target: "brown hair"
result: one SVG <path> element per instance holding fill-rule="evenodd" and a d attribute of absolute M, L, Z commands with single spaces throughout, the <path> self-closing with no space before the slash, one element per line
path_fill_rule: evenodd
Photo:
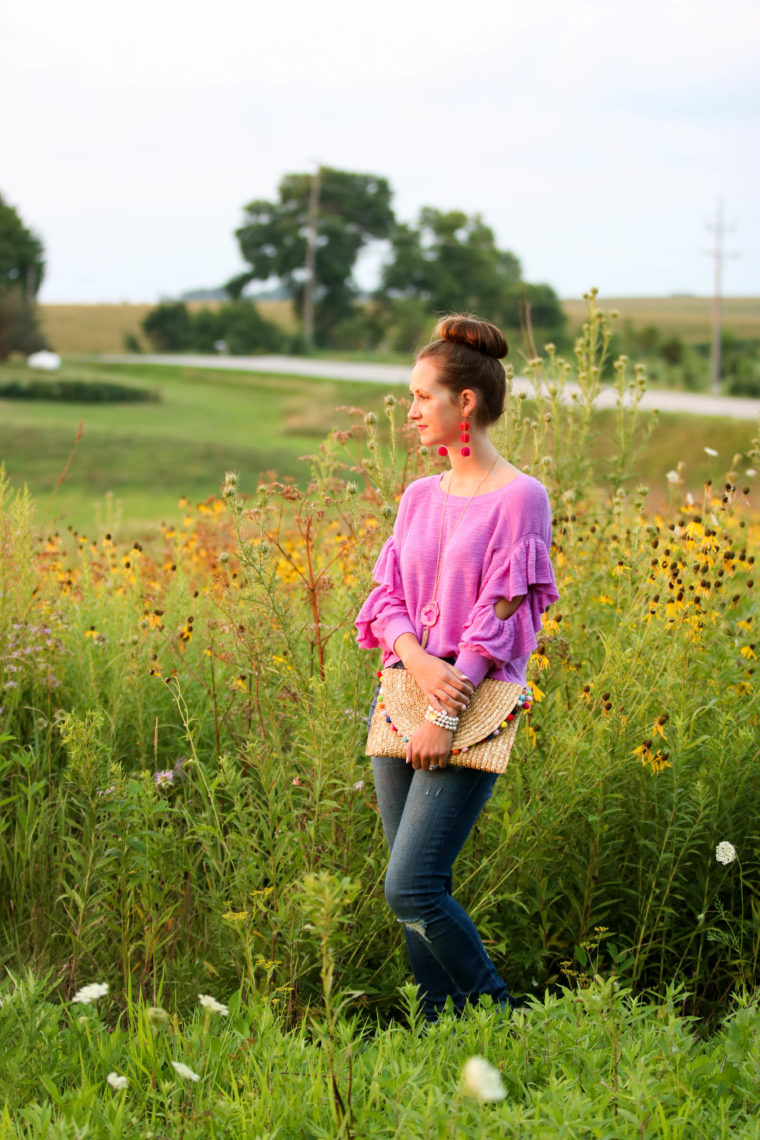
<path fill-rule="evenodd" d="M 416 353 L 415 361 L 427 358 L 434 359 L 439 371 L 438 380 L 456 396 L 466 389 L 473 389 L 479 397 L 473 420 L 483 426 L 495 423 L 503 413 L 506 394 L 506 374 L 500 360 L 508 354 L 508 344 L 503 334 L 494 324 L 470 315 L 460 314 L 448 314 L 439 320 L 433 332 L 433 339 Z"/>

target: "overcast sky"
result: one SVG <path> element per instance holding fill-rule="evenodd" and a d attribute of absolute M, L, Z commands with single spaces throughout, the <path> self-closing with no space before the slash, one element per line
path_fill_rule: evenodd
<path fill-rule="evenodd" d="M 725 263 L 724 287 L 727 294 L 760 294 L 760 66 L 760 6 L 756 0 L 560 0 L 515 4 L 507 0 L 475 0 L 455 6 L 413 0 L 387 0 L 383 3 L 215 0 L 205 4 L 142 0 L 116 5 L 97 0 L 17 0 L 0 15 L 1 153 L 0 192 L 44 239 L 49 267 L 41 296 L 44 301 L 150 301 L 194 287 L 220 284 L 242 268 L 234 233 L 246 201 L 274 197 L 281 175 L 322 164 L 383 175 L 392 183 L 397 218 L 411 221 L 423 204 L 481 212 L 502 245 L 520 256 L 526 280 L 550 282 L 562 296 L 576 296 L 593 283 L 607 296 L 711 292 L 710 223 L 721 196 L 734 231 L 725 244 L 742 255 Z M 380 251 L 370 251 L 357 276 L 372 285 Z"/>

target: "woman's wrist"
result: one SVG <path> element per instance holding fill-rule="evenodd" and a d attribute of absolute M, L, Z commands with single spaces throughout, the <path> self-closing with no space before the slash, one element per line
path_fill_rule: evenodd
<path fill-rule="evenodd" d="M 453 733 L 456 732 L 459 725 L 459 716 L 450 714 L 445 711 L 441 711 L 434 709 L 431 704 L 425 712 L 425 720 L 433 724 L 438 727 L 444 728 Z"/>
<path fill-rule="evenodd" d="M 394 645 L 394 651 L 400 659 L 405 669 L 412 672 L 417 665 L 423 661 L 428 655 L 419 643 L 416 637 L 412 634 L 402 634 L 396 641 Z"/>

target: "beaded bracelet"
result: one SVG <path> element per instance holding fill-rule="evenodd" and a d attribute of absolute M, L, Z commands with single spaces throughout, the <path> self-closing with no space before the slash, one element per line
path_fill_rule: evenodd
<path fill-rule="evenodd" d="M 444 712 L 439 712 L 429 706 L 425 713 L 425 720 L 438 726 L 453 732 L 457 730 L 459 723 L 459 717 L 450 715 Z"/>

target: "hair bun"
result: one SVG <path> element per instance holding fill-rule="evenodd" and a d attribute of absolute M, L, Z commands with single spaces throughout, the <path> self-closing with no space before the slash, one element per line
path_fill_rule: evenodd
<path fill-rule="evenodd" d="M 435 338 L 467 346 L 485 355 L 498 360 L 508 355 L 508 344 L 502 332 L 492 323 L 475 317 L 461 314 L 450 314 L 440 319 L 433 334 Z"/>

